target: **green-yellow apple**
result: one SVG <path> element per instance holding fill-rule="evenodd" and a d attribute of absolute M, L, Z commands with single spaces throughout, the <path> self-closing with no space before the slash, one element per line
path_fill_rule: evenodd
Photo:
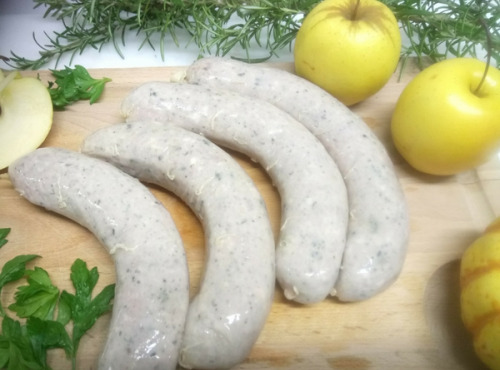
<path fill-rule="evenodd" d="M 417 170 L 434 175 L 450 175 L 473 168 L 487 160 L 493 152 L 499 148 L 500 142 L 500 71 L 490 66 L 488 73 L 478 92 L 477 90 L 485 71 L 486 63 L 475 58 L 453 58 L 436 63 L 423 70 L 405 87 L 396 104 L 391 123 L 392 138 L 396 148 L 407 161 Z"/>
<path fill-rule="evenodd" d="M 6 76 L 0 70 L 0 170 L 6 168 L 16 159 L 37 148 L 45 139 L 51 129 L 53 118 L 53 107 L 50 95 L 46 86 L 39 80 L 33 77 L 23 77 L 17 72 L 12 72 Z"/>
<path fill-rule="evenodd" d="M 460 264 L 460 285 L 461 289 L 460 298 L 461 317 L 466 329 L 470 332 L 476 354 L 491 369 L 500 369 L 500 311 L 498 305 L 500 301 L 500 270 L 498 264 L 500 260 L 500 218 L 495 218 L 487 227 L 468 247 L 463 253 Z"/>
<path fill-rule="evenodd" d="M 296 73 L 326 90 L 346 105 L 352 105 L 363 100 L 372 95 L 383 87 L 397 68 L 401 50 L 401 35 L 398 23 L 392 11 L 384 4 L 376 0 L 326 0 L 319 3 L 305 18 L 297 34 L 294 47 L 294 61 Z"/>

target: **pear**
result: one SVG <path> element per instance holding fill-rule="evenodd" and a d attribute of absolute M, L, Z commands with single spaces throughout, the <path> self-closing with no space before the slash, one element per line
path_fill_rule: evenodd
<path fill-rule="evenodd" d="M 16 159 L 38 148 L 43 142 L 50 131 L 53 121 L 53 107 L 50 95 L 47 88 L 39 79 L 32 77 L 23 77 L 16 70 L 5 76 L 0 70 L 0 170 L 6 168 Z"/>

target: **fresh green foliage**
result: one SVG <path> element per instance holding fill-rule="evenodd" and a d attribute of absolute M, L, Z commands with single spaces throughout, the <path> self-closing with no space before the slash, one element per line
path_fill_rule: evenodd
<path fill-rule="evenodd" d="M 101 315 L 111 310 L 112 305 L 111 301 L 114 297 L 114 284 L 106 286 L 96 297 L 92 299 L 92 292 L 98 280 L 99 275 L 96 267 L 88 271 L 86 263 L 78 258 L 71 267 L 71 279 L 75 288 L 75 294 L 71 294 L 65 291 L 62 292 L 60 304 L 65 306 L 64 311 L 70 313 L 69 317 L 73 320 L 72 344 L 74 353 L 73 360 L 75 360 L 80 341 L 82 337 L 94 324 Z"/>
<path fill-rule="evenodd" d="M 15 295 L 15 303 L 11 304 L 8 308 L 22 318 L 35 317 L 44 320 L 52 318 L 59 296 L 59 289 L 52 284 L 48 274 L 45 270 L 39 267 L 35 267 L 34 270 L 30 270 L 26 271 L 28 285 L 20 286 Z"/>
<path fill-rule="evenodd" d="M 119 0 L 95 0 L 91 1 L 79 0 L 69 2 L 65 0 L 35 0 L 36 6 L 46 6 L 45 16 L 51 16 L 64 23 L 64 30 L 52 35 L 47 35 L 49 44 L 41 45 L 34 34 L 35 41 L 40 47 L 40 58 L 33 60 L 26 59 L 12 52 L 11 65 L 21 69 L 37 69 L 53 59 L 59 60 L 62 55 L 69 53 L 74 57 L 88 47 L 99 50 L 102 46 L 111 42 L 119 55 L 123 56 L 119 46 L 125 44 L 125 31 L 135 31 L 142 39 L 141 47 L 147 44 L 154 48 L 158 47 L 164 59 L 165 37 L 171 36 L 174 43 L 178 45 L 178 37 L 181 33 L 188 36 L 200 49 L 200 55 L 214 50 L 217 55 L 227 55 L 235 46 L 241 46 L 246 52 L 251 44 L 256 44 L 268 51 L 270 56 L 280 49 L 291 44 L 301 23 L 301 19 L 305 11 L 309 11 L 319 0 L 250 0 L 243 3 L 239 0 L 197 0 L 189 1 L 145 0 L 141 1 Z M 247 59 L 253 58 L 247 54 Z M 242 20 L 233 22 L 237 18 Z"/>
<path fill-rule="evenodd" d="M 26 327 L 22 326 L 19 321 L 14 320 L 6 315 L 2 321 L 2 333 L 0 336 L 0 368 L 12 370 L 25 369 L 47 369 L 48 367 L 43 365 L 36 357 L 33 349 L 29 335 L 26 330 Z"/>
<path fill-rule="evenodd" d="M 60 110 L 64 109 L 67 105 L 79 100 L 89 100 L 91 104 L 95 103 L 99 98 L 103 91 L 105 84 L 112 80 L 108 78 L 98 79 L 92 78 L 88 72 L 87 69 L 80 65 L 76 65 L 74 68 L 66 67 L 60 70 L 51 70 L 51 72 L 56 79 L 55 82 L 49 82 L 49 90 L 54 108 Z"/>
<path fill-rule="evenodd" d="M 51 349 L 60 348 L 64 350 L 67 356 L 72 358 L 72 362 L 75 363 L 76 357 L 76 351 L 74 351 L 73 344 L 63 324 L 57 321 L 51 320 L 43 320 L 36 317 L 29 317 L 26 322 L 26 331 L 31 343 L 32 350 L 36 358 L 47 368 L 47 350 Z"/>
<path fill-rule="evenodd" d="M 408 37 L 410 44 L 403 52 L 403 59 L 416 55 L 418 60 L 421 64 L 424 57 L 429 57 L 432 62 L 436 62 L 450 56 L 456 57 L 485 55 L 489 52 L 496 64 L 500 66 L 500 0 L 381 0 L 391 8 L 400 22 L 403 33 Z M 492 38 L 488 41 L 488 33 Z"/>
<path fill-rule="evenodd" d="M 159 50 L 163 58 L 167 36 L 172 36 L 173 42 L 178 44 L 178 35 L 185 33 L 198 46 L 200 54 L 229 55 L 238 45 L 247 54 L 242 58 L 251 61 L 266 60 L 249 54 L 249 45 L 257 45 L 270 56 L 275 55 L 278 50 L 292 45 L 303 18 L 320 0 L 253 0 L 242 2 L 238 0 L 143 0 L 139 1 L 123 0 L 34 0 L 36 6 L 46 6 L 45 18 L 51 16 L 63 22 L 64 30 L 47 36 L 49 42 L 42 44 L 34 37 L 41 49 L 38 59 L 30 60 L 18 55 L 13 52 L 9 62 L 11 66 L 21 69 L 37 69 L 53 59 L 57 61 L 65 54 L 72 55 L 71 60 L 88 47 L 99 50 L 105 44 L 112 43 L 119 55 L 123 56 L 119 46 L 125 44 L 125 31 L 134 31 L 143 39 L 141 47 L 146 44 Z M 391 8 L 399 20 L 404 34 L 410 39 L 410 45 L 402 53 L 403 58 L 414 54 L 420 59 L 427 56 L 434 62 L 450 55 L 461 56 L 469 55 L 475 56 L 487 47 L 484 27 L 492 34 L 492 56 L 498 65 L 500 61 L 500 0 L 381 0 Z"/>
<path fill-rule="evenodd" d="M 46 320 L 42 320 L 35 317 L 28 319 L 25 325 L 5 315 L 2 322 L 2 332 L 0 335 L 0 368 L 13 369 L 13 370 L 24 369 L 51 369 L 47 364 L 47 350 L 53 348 L 63 348 L 69 357 L 72 352 L 72 343 L 63 325 L 56 321 Z"/>
<path fill-rule="evenodd" d="M 59 348 L 63 349 L 72 363 L 72 368 L 76 370 L 76 355 L 81 338 L 94 324 L 100 316 L 111 310 L 114 296 L 114 284 L 106 286 L 96 297 L 92 298 L 93 291 L 98 281 L 99 275 L 96 267 L 89 270 L 84 261 L 77 259 L 71 267 L 71 280 L 75 289 L 75 294 L 71 294 L 66 291 L 59 294 L 59 289 L 53 285 L 48 274 L 43 268 L 36 267 L 32 270 L 26 270 L 26 263 L 38 257 L 37 255 L 20 255 L 6 262 L 0 273 L 0 291 L 8 283 L 15 282 L 26 277 L 27 285 L 18 286 L 14 297 L 15 301 L 8 308 L 21 318 L 25 318 L 25 324 L 7 315 L 0 303 L 0 313 L 2 317 L 2 331 L 0 335 L 0 369 L 50 369 L 47 363 L 47 350 L 54 348 Z M 68 323 L 72 324 L 72 336 L 71 339 L 65 327 Z M 0 240 L 8 234 L 8 229 L 0 229 Z M 53 317 L 58 310 L 57 320 Z"/>
<path fill-rule="evenodd" d="M 6 238 L 10 231 L 10 228 L 0 228 L 0 248 L 7 243 L 8 240 Z"/>
<path fill-rule="evenodd" d="M 16 281 L 20 279 L 25 275 L 26 269 L 26 263 L 38 257 L 37 255 L 20 255 L 5 263 L 0 273 L 0 292 L 5 285 L 11 282 Z M 0 316 L 5 318 L 5 311 L 0 303 Z"/>

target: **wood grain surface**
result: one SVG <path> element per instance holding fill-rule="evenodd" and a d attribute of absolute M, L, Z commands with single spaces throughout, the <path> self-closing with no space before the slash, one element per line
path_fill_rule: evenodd
<path fill-rule="evenodd" d="M 401 276 L 390 288 L 368 301 L 345 304 L 332 299 L 310 306 L 303 306 L 286 301 L 278 287 L 270 316 L 250 356 L 238 369 L 481 369 L 480 365 L 472 352 L 470 339 L 460 322 L 458 295 L 458 261 L 464 250 L 500 211 L 500 198 L 496 190 L 500 185 L 500 168 L 497 157 L 474 171 L 448 177 L 436 177 L 420 174 L 410 168 L 397 154 L 391 143 L 389 129 L 390 118 L 398 96 L 406 84 L 417 71 L 415 67 L 408 67 L 400 81 L 397 75 L 377 94 L 353 108 L 376 133 L 389 151 L 407 197 L 411 220 L 411 234 L 408 254 Z M 0 264 L 19 254 L 33 253 L 42 256 L 29 265 L 45 267 L 56 286 L 72 291 L 69 277 L 71 265 L 76 258 L 84 259 L 90 267 L 97 266 L 100 273 L 99 289 L 114 281 L 114 264 L 106 251 L 87 230 L 71 221 L 32 205 L 18 195 L 12 187 L 7 172 L 0 173 L 0 227 L 11 227 L 9 241 L 0 251 Z M 110 124 L 121 122 L 120 103 L 127 93 L 138 84 L 152 80 L 165 80 L 182 75 L 184 68 L 166 68 L 158 68 L 90 70 L 93 76 L 111 78 L 100 101 L 92 106 L 87 102 L 78 102 L 64 111 L 55 113 L 53 129 L 42 146 L 55 146 L 78 150 L 84 137 L 97 129 Z M 196 293 L 203 267 L 204 255 L 203 230 L 191 211 L 175 196 L 157 187 L 149 187 L 171 213 L 185 243 L 190 271 L 192 295 Z M 280 218 L 279 196 L 261 167 L 243 156 L 232 153 L 256 183 L 268 206 L 275 232 L 277 232 Z M 110 315 L 101 318 L 81 342 L 78 358 L 78 369 L 95 369 L 98 357 L 106 338 Z M 70 369 L 70 364 L 61 350 L 50 351 L 50 362 L 54 369 Z M 15 286 L 9 285 L 4 290 L 1 298 L 4 306 L 11 302 Z M 24 75 L 38 75 L 44 82 L 51 79 L 49 71 L 24 72 Z M 277 68 L 292 70 L 292 64 L 273 64 Z"/>

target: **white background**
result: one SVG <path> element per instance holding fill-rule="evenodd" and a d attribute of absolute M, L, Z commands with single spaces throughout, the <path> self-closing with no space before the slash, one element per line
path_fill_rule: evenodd
<path fill-rule="evenodd" d="M 99 51 L 88 47 L 83 54 L 79 54 L 73 59 L 72 64 L 80 64 L 88 68 L 121 68 L 167 66 L 182 66 L 191 64 L 198 56 L 198 49 L 195 44 L 190 43 L 187 35 L 178 34 L 179 42 L 178 48 L 171 40 L 167 39 L 164 59 L 162 59 L 159 49 L 153 50 L 148 44 L 140 49 L 140 45 L 143 39 L 133 31 L 125 36 L 125 46 L 119 45 L 124 58 L 120 57 L 110 42 Z M 30 59 L 38 59 L 39 46 L 34 41 L 33 34 L 41 44 L 48 42 L 44 32 L 53 37 L 53 31 L 63 31 L 62 22 L 50 17 L 44 18 L 45 7 L 33 8 L 35 3 L 31 0 L 0 0 L 0 54 L 7 57 L 11 56 L 11 51 L 20 56 Z M 270 59 L 272 61 L 289 62 L 293 61 L 293 52 L 288 48 L 283 48 L 277 56 Z M 41 68 L 62 68 L 70 63 L 70 55 L 63 57 L 56 67 L 54 60 Z M 268 54 L 263 50 L 255 48 L 251 50 L 252 57 L 258 58 Z M 8 65 L 0 61 L 0 68 L 11 69 Z M 478 51 L 480 59 L 485 60 L 485 52 Z M 407 37 L 403 34 L 403 45 L 407 45 Z M 240 56 L 245 57 L 242 51 Z"/>
<path fill-rule="evenodd" d="M 46 7 L 40 7 L 33 9 L 34 3 L 30 0 L 0 0 L 0 55 L 11 57 L 11 51 L 20 56 L 31 59 L 37 59 L 39 49 L 33 38 L 33 32 L 38 41 L 43 44 L 47 39 L 44 32 L 52 36 L 54 30 L 59 31 L 63 29 L 62 23 L 51 17 L 43 18 Z M 125 46 L 119 45 L 124 56 L 123 60 L 115 50 L 112 44 L 106 45 L 100 52 L 91 48 L 85 49 L 84 53 L 75 57 L 72 64 L 80 64 L 88 68 L 120 68 L 162 66 L 179 66 L 191 64 L 198 56 L 198 48 L 193 43 L 189 44 L 189 38 L 179 35 L 179 48 L 172 42 L 167 41 L 165 49 L 165 57 L 163 61 L 159 49 L 153 50 L 148 44 L 139 50 L 142 39 L 137 37 L 135 31 L 125 36 Z M 293 61 L 293 53 L 287 48 L 280 52 L 278 58 L 274 57 L 270 59 L 285 62 Z M 58 64 L 58 68 L 62 68 L 70 62 L 69 56 L 62 59 Z M 55 60 L 42 68 L 55 68 Z M 0 61 L 0 68 L 11 69 L 8 65 Z"/>

